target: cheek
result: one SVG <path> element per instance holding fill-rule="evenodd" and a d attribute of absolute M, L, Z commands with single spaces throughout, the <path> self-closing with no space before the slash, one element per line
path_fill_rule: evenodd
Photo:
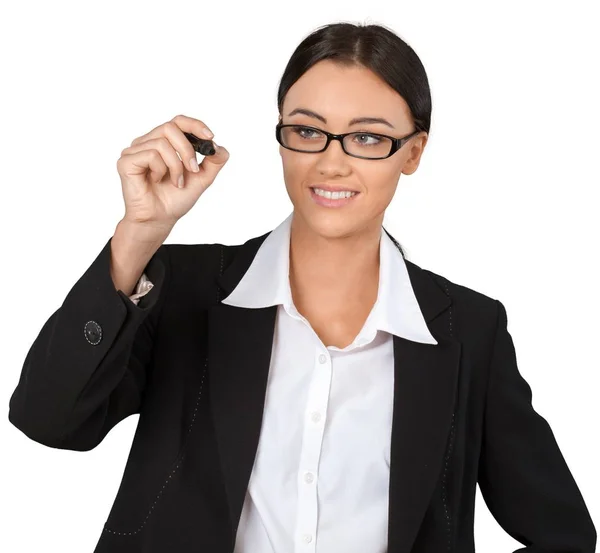
<path fill-rule="evenodd" d="M 383 163 L 375 167 L 365 174 L 365 182 L 367 187 L 367 191 L 379 199 L 389 201 L 393 196 L 397 187 L 399 175 L 396 165 Z"/>
<path fill-rule="evenodd" d="M 372 170 L 362 172 L 360 179 L 364 186 L 363 191 L 364 196 L 362 199 L 366 217 L 373 216 L 381 214 L 388 206 L 392 200 L 397 188 L 398 180 L 393 171 L 381 170 L 374 171 Z"/>
<path fill-rule="evenodd" d="M 302 184 L 302 182 L 306 181 L 311 170 L 311 160 L 304 156 L 293 155 L 295 154 L 287 150 L 281 154 L 283 171 L 286 184 L 289 190 Z"/>

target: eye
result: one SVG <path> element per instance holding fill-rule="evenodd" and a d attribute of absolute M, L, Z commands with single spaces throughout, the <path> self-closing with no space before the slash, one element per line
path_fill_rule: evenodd
<path fill-rule="evenodd" d="M 382 139 L 375 135 L 366 133 L 356 133 L 353 137 L 359 139 L 358 141 L 359 145 L 363 145 L 367 146 L 374 145 L 378 145 L 381 141 Z M 368 143 L 361 140 L 363 137 L 367 137 L 367 139 L 372 139 L 375 141 Z"/>
<path fill-rule="evenodd" d="M 307 139 L 324 136 L 318 131 L 308 127 L 298 126 L 293 128 L 293 132 L 297 134 L 302 138 L 307 138 Z M 314 133 L 311 137 L 310 133 Z"/>

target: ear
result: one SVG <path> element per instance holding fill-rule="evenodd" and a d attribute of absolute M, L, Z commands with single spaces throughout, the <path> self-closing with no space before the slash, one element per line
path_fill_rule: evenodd
<path fill-rule="evenodd" d="M 406 161 L 404 166 L 402 172 L 407 175 L 413 174 L 417 169 L 420 163 L 421 158 L 423 151 L 428 139 L 428 133 L 423 133 L 418 136 L 414 143 L 411 147 L 410 154 Z"/>

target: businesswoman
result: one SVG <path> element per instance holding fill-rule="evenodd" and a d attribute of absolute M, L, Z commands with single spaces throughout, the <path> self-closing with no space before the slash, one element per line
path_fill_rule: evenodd
<path fill-rule="evenodd" d="M 375 553 L 474 552 L 474 505 L 477 483 L 494 518 L 529 553 L 593 553 L 597 534 L 583 499 L 547 423 L 531 406 L 531 389 L 519 372 L 503 303 L 411 263 L 381 223 L 401 176 L 415 173 L 428 139 L 432 100 L 424 67 L 410 46 L 384 26 L 337 23 L 319 28 L 301 42 L 286 66 L 278 92 L 279 118 L 275 130 L 293 212 L 271 231 L 240 244 L 163 244 L 175 223 L 188 212 L 228 160 L 228 151 L 220 146 L 197 167 L 195 153 L 183 132 L 213 139 L 204 121 L 181 115 L 151 130 L 122 151 L 118 164 L 127 212 L 96 258 L 42 328 L 30 350 L 10 402 L 9 420 L 31 439 L 50 447 L 83 451 L 94 449 L 122 419 L 139 412 L 139 421 L 118 494 L 98 537 L 97 553 L 151 553 L 204 551 L 214 553 Z"/>

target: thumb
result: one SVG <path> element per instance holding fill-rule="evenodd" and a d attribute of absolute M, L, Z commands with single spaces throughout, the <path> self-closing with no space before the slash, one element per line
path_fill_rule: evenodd
<path fill-rule="evenodd" d="M 196 173 L 186 171 L 186 177 L 189 177 L 189 181 L 192 186 L 198 183 L 205 189 L 212 184 L 220 170 L 221 170 L 228 160 L 230 155 L 226 148 L 217 144 L 213 141 L 215 149 L 215 154 L 205 156 L 203 160 L 199 165 L 199 171 Z"/>

